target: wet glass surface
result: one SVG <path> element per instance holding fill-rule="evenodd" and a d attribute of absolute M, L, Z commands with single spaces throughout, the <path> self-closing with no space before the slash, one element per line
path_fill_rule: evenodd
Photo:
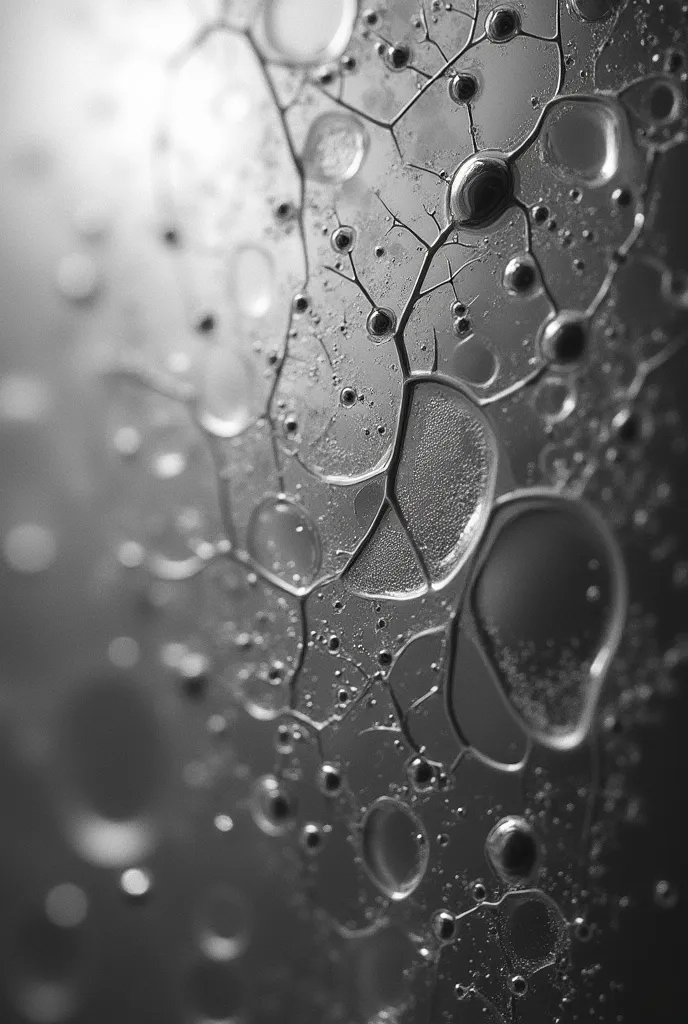
<path fill-rule="evenodd" d="M 683 836 L 688 587 L 686 380 L 688 313 L 688 14 L 678 0 L 422 0 L 235 0 L 6 0 L 0 7 L 0 254 L 3 339 L 0 345 L 0 887 L 0 1020 L 33 1024 L 271 1022 L 359 1024 L 678 1021 L 683 1013 L 680 950 L 688 868 Z"/>

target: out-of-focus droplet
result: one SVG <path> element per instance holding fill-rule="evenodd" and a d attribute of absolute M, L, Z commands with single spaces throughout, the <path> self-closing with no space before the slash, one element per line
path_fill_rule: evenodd
<path fill-rule="evenodd" d="M 30 575 L 39 574 L 50 568 L 57 556 L 57 543 L 54 532 L 47 527 L 34 523 L 22 523 L 10 529 L 3 539 L 2 548 L 3 557 L 7 566 L 18 573 Z"/>
<path fill-rule="evenodd" d="M 85 302 L 93 298 L 99 290 L 101 283 L 101 276 L 98 266 L 92 257 L 84 253 L 73 253 L 62 258 L 57 268 L 57 286 L 62 295 L 69 300 L 75 302 Z"/>
<path fill-rule="evenodd" d="M 251 244 L 245 244 L 235 249 L 231 258 L 231 290 L 238 308 L 246 315 L 253 318 L 262 318 L 270 309 L 272 304 L 275 272 L 272 258 L 266 250 L 259 246 Z"/>
<path fill-rule="evenodd" d="M 346 113 L 328 113 L 318 116 L 309 129 L 302 155 L 302 161 L 306 175 L 311 179 L 324 184 L 340 184 L 351 179 L 359 171 L 368 149 L 369 143 L 368 133 L 361 121 L 352 114 Z"/>
<path fill-rule="evenodd" d="M 357 0 L 267 0 L 264 6 L 263 16 L 266 38 L 284 62 L 298 64 L 318 64 L 340 55 L 347 46 L 358 10 Z"/>
<path fill-rule="evenodd" d="M 216 886 L 209 890 L 202 899 L 198 911 L 199 944 L 202 950 L 210 959 L 220 961 L 233 960 L 240 956 L 247 946 L 250 935 L 250 913 L 245 899 L 237 890 L 224 886 Z"/>
<path fill-rule="evenodd" d="M 18 424 L 26 424 L 39 422 L 45 415 L 50 405 L 50 393 L 45 383 L 38 378 L 23 374 L 15 373 L 0 377 L 0 421 Z"/>

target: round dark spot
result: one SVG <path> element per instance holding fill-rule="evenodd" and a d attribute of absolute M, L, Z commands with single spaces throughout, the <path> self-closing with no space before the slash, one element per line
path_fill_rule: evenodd
<path fill-rule="evenodd" d="M 356 404 L 357 396 L 356 391 L 350 387 L 344 387 L 340 393 L 340 402 L 344 407 L 349 408 Z"/>
<path fill-rule="evenodd" d="M 378 654 L 378 663 L 382 666 L 389 666 L 392 661 L 392 655 L 390 651 L 386 650 L 381 650 Z"/>
<path fill-rule="evenodd" d="M 670 119 L 674 112 L 676 104 L 676 98 L 673 90 L 669 84 L 659 83 L 652 91 L 650 95 L 649 102 L 650 112 L 653 118 L 658 121 L 664 121 Z"/>
<path fill-rule="evenodd" d="M 348 253 L 352 251 L 355 243 L 355 231 L 353 227 L 341 225 L 331 234 L 331 244 L 336 253 Z"/>
<path fill-rule="evenodd" d="M 482 902 L 486 897 L 486 888 L 482 882 L 477 881 L 473 885 L 471 890 L 473 898 L 478 902 Z"/>
<path fill-rule="evenodd" d="M 326 763 L 321 766 L 319 773 L 319 784 L 321 791 L 327 795 L 335 795 L 340 791 L 342 784 L 342 778 L 340 769 L 335 765 L 330 763 Z"/>
<path fill-rule="evenodd" d="M 295 214 L 295 209 L 292 203 L 288 201 L 280 201 L 275 207 L 275 215 L 279 221 L 286 221 L 292 218 Z"/>
<path fill-rule="evenodd" d="M 520 997 L 526 994 L 528 987 L 526 979 L 520 975 L 515 975 L 509 979 L 509 988 L 513 995 Z"/>
<path fill-rule="evenodd" d="M 456 319 L 454 323 L 454 332 L 459 336 L 464 336 L 471 331 L 471 323 L 470 318 L 466 316 L 463 316 Z"/>
<path fill-rule="evenodd" d="M 215 330 L 216 324 L 215 317 L 211 314 L 204 314 L 196 321 L 196 332 L 203 334 L 208 334 Z"/>
<path fill-rule="evenodd" d="M 513 257 L 506 266 L 504 274 L 504 283 L 508 291 L 513 294 L 522 295 L 531 291 L 535 284 L 537 279 L 535 264 L 529 255 Z"/>
<path fill-rule="evenodd" d="M 295 313 L 300 314 L 304 313 L 309 307 L 309 300 L 307 296 L 303 294 L 297 294 L 293 300 L 293 308 Z"/>
<path fill-rule="evenodd" d="M 549 209 L 544 205 L 540 204 L 532 207 L 532 213 L 534 221 L 539 224 L 545 223 L 549 217 Z"/>
<path fill-rule="evenodd" d="M 632 196 L 630 190 L 626 188 L 616 188 L 612 194 L 612 199 L 615 204 L 620 207 L 628 207 L 632 200 Z"/>
<path fill-rule="evenodd" d="M 453 914 L 445 910 L 440 910 L 433 915 L 432 924 L 433 933 L 438 940 L 442 942 L 447 942 L 452 940 L 456 932 L 456 920 Z"/>
<path fill-rule="evenodd" d="M 396 318 L 394 314 L 391 310 L 380 307 L 375 307 L 368 316 L 366 324 L 367 329 L 370 336 L 375 339 L 380 339 L 390 336 L 394 332 L 396 325 Z"/>
<path fill-rule="evenodd" d="M 505 6 L 496 8 L 488 14 L 485 25 L 485 29 L 489 40 L 493 42 L 502 43 L 512 39 L 520 31 L 520 17 L 517 11 L 512 7 Z"/>
<path fill-rule="evenodd" d="M 466 73 L 461 73 L 450 77 L 448 86 L 449 94 L 454 103 L 465 104 L 473 100 L 477 92 L 478 86 L 477 80 L 473 75 Z"/>
<path fill-rule="evenodd" d="M 422 792 L 433 788 L 435 780 L 435 772 L 433 767 L 424 757 L 415 757 L 409 762 L 408 771 L 409 778 L 414 789 Z"/>
<path fill-rule="evenodd" d="M 412 55 L 411 49 L 407 44 L 397 43 L 386 47 L 383 52 L 383 59 L 386 66 L 393 71 L 400 71 L 405 69 L 411 63 Z"/>
<path fill-rule="evenodd" d="M 541 337 L 542 351 L 546 358 L 555 365 L 568 366 L 577 362 L 583 357 L 587 349 L 588 341 L 588 326 L 586 318 L 581 314 L 569 312 L 562 312 L 546 323 Z"/>

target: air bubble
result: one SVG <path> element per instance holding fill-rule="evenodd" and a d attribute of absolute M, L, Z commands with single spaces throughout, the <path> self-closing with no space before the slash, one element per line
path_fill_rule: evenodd
<path fill-rule="evenodd" d="M 238 436 L 248 427 L 252 418 L 251 411 L 253 392 L 253 374 L 245 358 L 232 344 L 218 342 L 211 345 L 204 354 L 199 415 L 202 425 L 210 434 L 225 439 Z"/>
<path fill-rule="evenodd" d="M 476 96 L 478 89 L 478 83 L 476 78 L 472 74 L 466 73 L 460 73 L 450 77 L 448 83 L 448 88 L 449 94 L 453 101 L 459 104 L 466 104 L 472 101 Z"/>
<path fill-rule="evenodd" d="M 247 549 L 257 563 L 276 575 L 297 583 L 306 583 L 312 580 L 320 568 L 322 556 L 321 540 L 315 524 L 305 510 L 294 502 L 283 497 L 267 497 L 255 508 L 251 516 L 247 531 Z"/>
<path fill-rule="evenodd" d="M 417 888 L 426 870 L 429 855 L 428 842 L 421 822 L 406 805 L 389 797 L 381 797 L 370 806 L 361 824 L 363 862 L 370 876 L 384 894 L 394 901 L 404 900 Z"/>
<path fill-rule="evenodd" d="M 354 228 L 346 225 L 341 225 L 331 234 L 331 246 L 336 253 L 349 253 L 353 250 L 356 240 L 356 233 Z"/>
<path fill-rule="evenodd" d="M 367 152 L 369 144 L 368 132 L 360 121 L 352 114 L 344 113 L 326 113 L 321 115 L 312 123 L 307 136 L 302 155 L 302 162 L 305 174 L 312 180 L 329 185 L 340 184 L 353 178 L 361 167 Z"/>

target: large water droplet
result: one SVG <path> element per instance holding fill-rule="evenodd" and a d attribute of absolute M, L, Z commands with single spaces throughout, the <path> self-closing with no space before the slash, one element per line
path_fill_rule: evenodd
<path fill-rule="evenodd" d="M 269 43 L 286 63 L 303 64 L 320 63 L 340 55 L 348 44 L 358 10 L 357 0 L 267 0 L 264 9 L 264 28 Z"/>
<path fill-rule="evenodd" d="M 369 874 L 384 893 L 393 900 L 404 900 L 415 890 L 422 879 L 427 866 L 429 853 L 427 838 L 420 820 L 402 803 L 390 797 L 382 797 L 374 802 L 368 810 L 362 823 L 362 849 L 364 864 Z"/>
<path fill-rule="evenodd" d="M 320 568 L 322 555 L 321 542 L 317 527 L 305 510 L 292 501 L 281 497 L 267 497 L 255 508 L 251 516 L 247 532 L 247 548 L 256 562 L 277 575 L 299 584 L 311 581 Z"/>
<path fill-rule="evenodd" d="M 399 505 L 435 585 L 442 585 L 459 569 L 478 542 L 487 519 L 495 482 L 497 458 L 495 441 L 490 427 L 479 411 L 466 397 L 444 386 L 432 384 L 415 388 L 406 429 L 406 438 L 395 485 Z"/>
<path fill-rule="evenodd" d="M 617 543 L 597 513 L 585 504 L 543 492 L 523 492 L 497 509 L 472 596 L 474 612 L 485 644 L 509 704 L 529 734 L 548 747 L 566 749 L 577 745 L 587 734 L 604 676 L 618 645 L 626 608 L 625 572 Z"/>
<path fill-rule="evenodd" d="M 352 178 L 360 169 L 369 145 L 368 133 L 363 124 L 354 116 L 348 113 L 327 113 L 319 116 L 311 125 L 307 136 L 302 155 L 302 161 L 306 175 L 313 180 L 326 184 L 340 184 Z"/>
<path fill-rule="evenodd" d="M 620 158 L 621 128 L 617 112 L 608 102 L 595 98 L 577 98 L 571 97 L 554 106 L 547 115 L 543 128 L 540 145 L 544 159 L 566 180 L 585 183 L 590 186 L 600 186 L 608 182 L 617 173 Z"/>

